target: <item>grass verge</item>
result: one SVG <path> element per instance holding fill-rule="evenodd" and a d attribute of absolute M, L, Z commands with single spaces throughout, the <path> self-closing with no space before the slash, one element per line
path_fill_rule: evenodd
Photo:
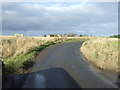
<path fill-rule="evenodd" d="M 98 38 L 100 39 L 95 39 L 84 42 L 81 48 L 80 49 L 80 50 L 86 59 L 91 62 L 96 66 L 101 69 L 106 70 L 119 72 L 120 70 L 118 67 L 118 40 L 116 40 L 108 38 Z"/>
<path fill-rule="evenodd" d="M 3 47 L 4 45 L 3 49 L 5 50 L 6 48 L 7 52 L 4 52 L 3 55 L 5 57 L 0 57 L 0 59 L 4 62 L 5 66 L 5 71 L 6 75 L 14 74 L 23 73 L 34 64 L 34 59 L 38 54 L 40 51 L 47 47 L 51 45 L 54 45 L 60 43 L 72 42 L 79 41 L 84 41 L 89 39 L 73 39 L 57 40 L 48 40 L 48 41 L 43 43 L 43 41 L 41 40 L 37 40 L 36 42 L 36 38 L 35 40 L 31 40 L 29 37 L 29 39 L 27 38 L 25 39 L 21 38 L 17 38 L 17 40 L 13 38 L 11 39 L 3 40 Z M 23 52 L 24 50 L 25 48 L 25 52 Z M 33 44 L 30 43 L 33 42 Z M 27 49 L 28 47 L 28 51 Z M 37 43 L 37 46 L 36 44 Z M 44 44 L 41 44 L 42 43 Z M 17 46 L 18 45 L 20 46 Z"/>
<path fill-rule="evenodd" d="M 34 64 L 34 61 L 33 60 L 35 56 L 37 56 L 40 51 L 46 47 L 51 46 L 49 45 L 53 45 L 56 43 L 52 42 L 49 42 L 43 45 L 38 46 L 28 52 L 29 53 L 19 55 L 14 57 L 13 56 L 9 57 L 1 57 L 1 58 L 5 65 L 5 73 L 8 75 L 9 74 L 24 73 L 25 71 L 26 70 Z"/>

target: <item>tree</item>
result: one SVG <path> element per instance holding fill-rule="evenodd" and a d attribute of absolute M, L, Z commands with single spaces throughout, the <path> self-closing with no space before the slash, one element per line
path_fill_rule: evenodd
<path fill-rule="evenodd" d="M 74 33 L 67 33 L 69 34 L 64 34 L 64 36 L 69 37 L 75 37 L 77 35 Z"/>
<path fill-rule="evenodd" d="M 111 36 L 109 37 L 113 38 L 120 38 L 120 34 Z"/>
<path fill-rule="evenodd" d="M 84 35 L 79 35 L 81 37 Z"/>
<path fill-rule="evenodd" d="M 46 35 L 43 36 L 46 37 Z"/>

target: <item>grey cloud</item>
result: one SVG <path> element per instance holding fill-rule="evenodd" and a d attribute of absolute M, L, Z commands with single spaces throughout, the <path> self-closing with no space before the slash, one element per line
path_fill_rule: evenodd
<path fill-rule="evenodd" d="M 4 3 L 3 6 L 3 17 L 2 22 L 3 28 L 3 32 L 10 31 L 14 31 L 16 32 L 17 30 L 26 31 L 31 31 L 32 33 L 36 31 L 43 32 L 57 32 L 55 33 L 64 32 L 72 32 L 76 30 L 85 30 L 89 32 L 91 30 L 97 34 L 98 33 L 101 31 L 104 35 L 104 31 L 110 33 L 110 31 L 116 33 L 117 21 L 117 13 L 116 9 L 117 7 L 117 3 L 87 3 L 84 5 L 79 5 L 79 4 L 67 6 L 62 7 L 62 5 L 61 4 L 57 4 L 55 7 L 54 5 L 48 6 L 43 5 L 40 3 Z M 92 32 L 91 34 L 93 34 Z"/>

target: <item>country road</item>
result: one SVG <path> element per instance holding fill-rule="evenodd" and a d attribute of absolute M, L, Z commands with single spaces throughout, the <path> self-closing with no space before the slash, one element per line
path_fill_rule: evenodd
<path fill-rule="evenodd" d="M 6 82 L 3 86 L 3 88 L 118 88 L 116 84 L 111 81 L 113 80 L 107 79 L 107 78 L 102 75 L 104 74 L 99 73 L 97 69 L 95 68 L 89 63 L 84 58 L 81 54 L 80 50 L 80 46 L 81 46 L 83 42 L 70 42 L 68 43 L 63 43 L 50 46 L 42 50 L 35 59 L 35 62 L 33 66 L 28 70 L 26 74 L 17 74 L 9 76 L 8 77 Z"/>
<path fill-rule="evenodd" d="M 87 63 L 89 62 L 86 62 L 81 54 L 79 49 L 83 42 L 69 42 L 71 43 L 67 43 L 59 44 L 45 48 L 46 49 L 42 50 L 36 58 L 35 62 L 32 68 L 29 69 L 28 72 L 35 72 L 40 70 L 44 70 L 56 67 L 59 67 L 65 69 L 74 79 L 78 84 L 81 88 L 116 88 L 118 87 L 114 84 L 112 82 L 101 75 L 92 67 L 91 66 L 91 65 Z"/>

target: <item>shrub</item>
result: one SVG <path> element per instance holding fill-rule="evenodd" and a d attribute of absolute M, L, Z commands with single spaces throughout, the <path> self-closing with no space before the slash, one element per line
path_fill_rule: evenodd
<path fill-rule="evenodd" d="M 5 65 L 5 71 L 6 75 L 14 73 L 21 68 L 17 65 L 20 64 L 14 61 L 10 61 L 6 64 Z"/>

